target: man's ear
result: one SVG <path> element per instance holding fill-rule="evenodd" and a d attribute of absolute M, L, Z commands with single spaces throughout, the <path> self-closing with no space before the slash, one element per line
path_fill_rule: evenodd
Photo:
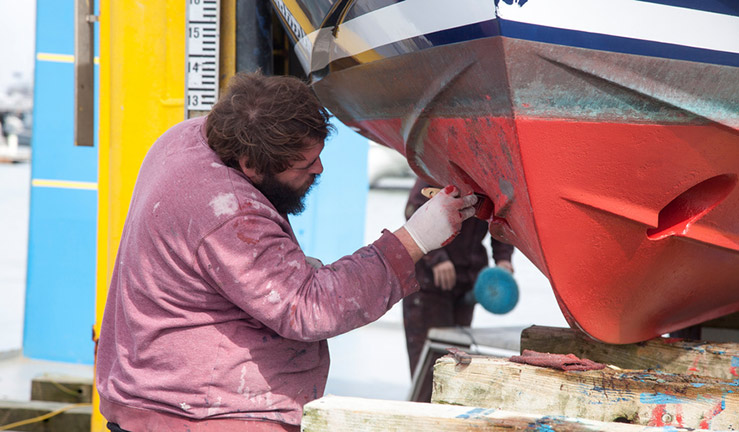
<path fill-rule="evenodd" d="M 239 165 L 241 170 L 251 181 L 256 183 L 261 182 L 262 175 L 258 173 L 256 169 L 254 168 L 247 167 L 247 157 L 245 156 L 239 160 Z"/>

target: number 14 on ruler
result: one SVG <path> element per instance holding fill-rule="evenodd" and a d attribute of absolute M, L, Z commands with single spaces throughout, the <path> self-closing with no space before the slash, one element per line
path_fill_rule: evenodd
<path fill-rule="evenodd" d="M 219 20 L 219 0 L 187 0 L 186 79 L 186 107 L 188 111 L 205 111 L 210 110 L 217 99 L 218 93 Z"/>

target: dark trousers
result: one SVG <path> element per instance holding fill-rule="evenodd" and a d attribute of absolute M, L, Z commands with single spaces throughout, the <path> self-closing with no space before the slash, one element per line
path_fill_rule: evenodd
<path fill-rule="evenodd" d="M 465 287 L 445 292 L 440 290 L 430 291 L 421 290 L 404 298 L 402 302 L 404 325 L 411 377 L 415 372 L 422 353 L 429 329 L 436 327 L 453 327 L 458 326 L 469 327 L 472 321 L 475 304 L 469 304 L 464 301 Z M 432 375 L 425 378 L 418 401 L 429 402 L 431 398 L 432 388 Z"/>
<path fill-rule="evenodd" d="M 112 432 L 130 432 L 120 428 L 117 424 L 109 422 L 108 422 L 107 424 L 107 428 Z"/>

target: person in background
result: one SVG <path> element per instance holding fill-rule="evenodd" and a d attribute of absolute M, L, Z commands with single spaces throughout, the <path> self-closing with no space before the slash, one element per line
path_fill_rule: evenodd
<path fill-rule="evenodd" d="M 329 368 L 328 339 L 376 320 L 400 300 L 418 289 L 413 266 L 425 253 L 438 248 L 460 231 L 462 222 L 474 214 L 475 195 L 462 196 L 455 186 L 448 186 L 424 205 L 423 210 L 394 232 L 385 230 L 377 241 L 326 266 L 302 253 L 287 217 L 302 212 L 304 198 L 323 170 L 320 156 L 330 129 L 329 116 L 308 85 L 294 77 L 255 74 L 237 74 L 207 117 L 187 120 L 170 128 L 151 146 L 140 168 L 112 276 L 97 350 L 96 385 L 100 395 L 100 409 L 112 431 L 299 431 L 303 405 L 323 395 Z"/>
<path fill-rule="evenodd" d="M 471 218 L 463 222 L 460 234 L 448 244 L 427 254 L 416 263 L 416 274 L 420 287 L 419 291 L 404 298 L 402 304 L 404 325 L 411 377 L 415 375 L 429 329 L 436 327 L 470 326 L 473 318 L 475 302 L 469 301 L 478 273 L 489 265 L 488 252 L 482 243 L 488 232 L 488 223 L 479 219 Z M 424 188 L 433 186 L 418 178 L 410 191 L 405 211 L 406 220 L 412 218 L 419 208 L 429 201 L 420 193 Z M 496 265 L 513 273 L 511 258 L 514 250 L 513 246 L 491 238 L 493 257 Z M 428 402 L 431 397 L 432 377 L 430 373 L 424 380 L 417 401 Z"/>

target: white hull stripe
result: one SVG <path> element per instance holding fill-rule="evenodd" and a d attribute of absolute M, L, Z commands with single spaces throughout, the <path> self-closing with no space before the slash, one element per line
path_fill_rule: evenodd
<path fill-rule="evenodd" d="M 502 19 L 524 23 L 599 34 L 637 39 L 726 52 L 739 53 L 739 17 L 642 1 L 626 0 L 530 0 L 522 7 L 500 3 L 498 16 Z"/>
<path fill-rule="evenodd" d="M 591 33 L 739 54 L 739 17 L 661 4 L 632 0 L 528 0 L 523 6 L 499 2 L 497 14 L 493 0 L 406 0 L 368 13 L 341 24 L 335 39 L 331 35 L 331 29 L 320 29 L 305 36 L 297 43 L 298 55 L 305 69 L 312 71 L 324 68 L 331 62 L 399 41 L 432 33 L 500 18 L 507 21 Z"/>

